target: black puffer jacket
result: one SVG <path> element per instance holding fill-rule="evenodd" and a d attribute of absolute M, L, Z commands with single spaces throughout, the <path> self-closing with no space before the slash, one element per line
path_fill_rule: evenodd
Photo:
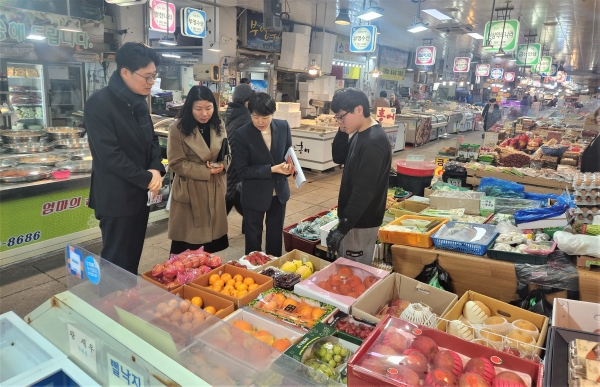
<path fill-rule="evenodd" d="M 229 103 L 226 111 L 225 124 L 227 133 L 227 137 L 232 150 L 232 163 L 227 173 L 227 191 L 226 198 L 231 199 L 235 191 L 237 184 L 241 181 L 238 176 L 235 170 L 233 161 L 235 158 L 235 131 L 239 128 L 247 124 L 252 122 L 250 114 L 248 110 L 244 104 L 235 102 Z"/>

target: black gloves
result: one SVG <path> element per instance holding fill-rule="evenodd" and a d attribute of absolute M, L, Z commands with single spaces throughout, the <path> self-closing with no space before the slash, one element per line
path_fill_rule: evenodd
<path fill-rule="evenodd" d="M 328 255 L 329 259 L 333 261 L 339 257 L 341 252 L 339 251 L 341 242 L 346 235 L 337 228 L 330 232 L 326 240 L 328 251 Z"/>

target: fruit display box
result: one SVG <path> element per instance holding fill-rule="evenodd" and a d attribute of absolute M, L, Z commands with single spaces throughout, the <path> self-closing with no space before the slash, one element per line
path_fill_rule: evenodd
<path fill-rule="evenodd" d="M 293 250 L 289 252 L 281 256 L 281 257 L 266 264 L 262 267 L 255 271 L 259 272 L 269 267 L 274 267 L 281 268 L 286 262 L 290 262 L 296 260 L 302 261 L 303 264 L 307 262 L 312 263 L 314 270 L 313 274 L 325 268 L 331 264 L 331 263 L 325 260 L 319 258 L 315 256 L 304 252 L 299 250 Z"/>
<path fill-rule="evenodd" d="M 535 325 L 539 332 L 539 336 L 536 341 L 535 348 L 533 348 L 534 353 L 539 356 L 541 354 L 545 341 L 549 323 L 548 318 L 542 315 L 531 312 L 509 304 L 483 295 L 469 290 L 465 292 L 455 305 L 446 313 L 442 317 L 444 320 L 439 321 L 438 328 L 440 330 L 446 332 L 447 328 L 447 321 L 459 320 L 462 317 L 464 308 L 468 301 L 477 301 L 481 302 L 488 307 L 491 313 L 489 317 L 496 316 L 503 317 L 509 324 L 516 320 L 525 320 Z"/>
<path fill-rule="evenodd" d="M 594 333 L 600 329 L 600 322 L 598 321 L 600 314 L 600 304 L 596 303 L 558 298 L 555 298 L 554 301 L 551 321 L 553 327 L 564 328 Z"/>
<path fill-rule="evenodd" d="M 458 295 L 446 291 L 423 283 L 398 273 L 393 273 L 366 291 L 364 295 L 353 305 L 352 311 L 352 315 L 361 319 L 375 323 L 379 323 L 381 319 L 378 315 L 384 307 L 388 306 L 392 299 L 397 299 L 409 301 L 411 303 L 421 303 L 431 307 L 432 311 L 439 317 L 445 315 L 456 303 L 458 299 Z"/>
<path fill-rule="evenodd" d="M 333 336 L 339 339 L 339 340 L 342 345 L 353 353 L 357 351 L 359 347 L 359 345 L 349 342 L 340 337 L 338 332 L 335 328 L 323 323 L 317 323 L 314 327 L 303 336 L 300 341 L 290 347 L 284 354 L 296 360 L 301 361 L 305 352 L 309 346 L 317 341 L 326 337 Z"/>
<path fill-rule="evenodd" d="M 235 309 L 232 301 L 230 301 L 212 294 L 205 290 L 193 287 L 189 285 L 184 285 L 170 292 L 184 300 L 191 300 L 195 297 L 200 297 L 202 300 L 202 309 L 208 306 L 213 306 L 217 311 L 214 315 L 219 318 L 222 319 L 234 312 Z"/>
<path fill-rule="evenodd" d="M 311 298 L 300 296 L 292 292 L 282 289 L 275 288 L 263 293 L 256 299 L 249 304 L 249 306 L 260 313 L 276 318 L 281 323 L 286 323 L 296 327 L 300 327 L 309 331 L 316 323 L 323 321 L 338 312 L 337 308 L 333 306 Z"/>
<path fill-rule="evenodd" d="M 148 270 L 150 271 L 145 272 L 142 274 L 142 278 L 151 283 L 167 291 L 171 291 L 180 287 L 182 285 L 178 285 L 169 287 L 158 282 L 152 275 L 152 270 Z"/>
<path fill-rule="evenodd" d="M 365 291 L 389 275 L 388 271 L 378 269 L 344 258 L 338 258 L 337 260 L 322 270 L 310 277 L 294 286 L 294 292 L 297 294 L 307 296 L 337 307 L 343 312 L 349 313 L 353 305 L 357 300 L 356 294 L 360 300 L 360 297 Z M 358 288 L 352 286 L 353 277 L 358 277 L 362 286 L 361 291 L 351 290 Z M 338 289 L 331 288 L 336 285 L 340 288 L 346 285 L 350 287 L 350 292 Z M 329 291 L 318 285 L 324 283 L 329 283 L 328 287 Z M 341 293 L 355 293 L 350 295 L 344 295 Z"/>
<path fill-rule="evenodd" d="M 361 345 L 363 341 L 375 328 L 375 324 L 362 322 L 355 319 L 351 316 L 340 311 L 323 322 L 336 329 L 336 336 L 347 341 L 357 345 Z"/>
<path fill-rule="evenodd" d="M 273 288 L 273 279 L 248 270 L 227 264 L 215 269 L 191 282 L 190 285 L 233 302 L 235 309 L 248 304 L 263 292 Z M 249 277 L 252 278 L 259 287 L 241 298 L 233 297 L 217 292 L 208 288 L 210 276 L 214 274 L 220 275 L 224 273 L 229 273 L 232 277 L 239 274 L 245 278 Z"/>
<path fill-rule="evenodd" d="M 253 252 L 248 255 L 244 255 L 243 257 L 238 260 L 239 263 L 246 266 L 248 270 L 256 272 L 262 270 L 265 265 L 273 261 L 277 261 L 278 258 L 270 256 L 263 252 Z M 262 256 L 262 260 L 266 263 L 260 264 L 253 257 L 254 255 L 258 255 Z M 257 263 L 256 265 L 252 263 Z"/>
<path fill-rule="evenodd" d="M 463 386 L 485 386 L 542 387 L 543 369 L 541 364 L 522 359 L 512 355 L 465 341 L 440 331 L 415 324 L 395 317 L 385 316 L 348 362 L 348 386 L 420 386 L 423 379 L 428 386 L 458 385 Z"/>
<path fill-rule="evenodd" d="M 256 331 L 266 331 L 271 335 L 266 337 L 259 337 L 258 339 L 271 345 L 283 352 L 288 348 L 282 349 L 271 343 L 277 340 L 288 339 L 290 345 L 296 344 L 301 339 L 303 335 L 300 331 L 289 328 L 265 316 L 260 316 L 259 313 L 248 307 L 244 307 L 239 309 L 222 320 L 236 327 L 236 322 L 241 320 L 246 322 L 256 329 Z"/>

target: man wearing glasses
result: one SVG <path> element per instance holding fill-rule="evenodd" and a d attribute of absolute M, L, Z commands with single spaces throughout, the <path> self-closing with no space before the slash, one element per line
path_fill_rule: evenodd
<path fill-rule="evenodd" d="M 332 145 L 332 156 L 335 163 L 344 165 L 338 200 L 338 210 L 339 224 L 336 229 L 329 233 L 327 240 L 328 251 L 331 258 L 344 257 L 371 266 L 379 228 L 384 216 L 391 162 L 391 147 L 387 136 L 379 122 L 371 118 L 368 98 L 362 91 L 352 88 L 336 91 L 331 104 L 331 110 L 336 114 L 335 118 L 339 128 Z"/>
<path fill-rule="evenodd" d="M 155 51 L 142 43 L 127 42 L 116 53 L 117 70 L 111 76 L 108 86 L 93 94 L 85 104 L 84 119 L 93 159 L 93 167 L 89 206 L 95 210 L 95 216 L 100 222 L 103 244 L 101 257 L 136 275 L 143 247 L 149 214 L 148 199 L 149 191 L 154 197 L 162 185 L 162 177 L 165 173 L 157 137 L 154 132 L 146 100 L 157 77 L 156 67 L 160 61 Z"/>

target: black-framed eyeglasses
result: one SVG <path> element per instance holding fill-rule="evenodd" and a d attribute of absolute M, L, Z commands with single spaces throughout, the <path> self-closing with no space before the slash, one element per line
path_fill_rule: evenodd
<path fill-rule="evenodd" d="M 133 73 L 145 79 L 148 84 L 152 84 L 152 82 L 158 78 L 159 74 L 160 73 L 155 73 L 151 75 L 147 76 L 144 76 L 134 71 Z"/>
<path fill-rule="evenodd" d="M 342 120 L 344 119 L 346 115 L 350 114 L 351 112 L 349 111 L 344 114 L 340 116 L 341 115 L 335 115 L 333 118 L 338 122 L 344 121 Z"/>

